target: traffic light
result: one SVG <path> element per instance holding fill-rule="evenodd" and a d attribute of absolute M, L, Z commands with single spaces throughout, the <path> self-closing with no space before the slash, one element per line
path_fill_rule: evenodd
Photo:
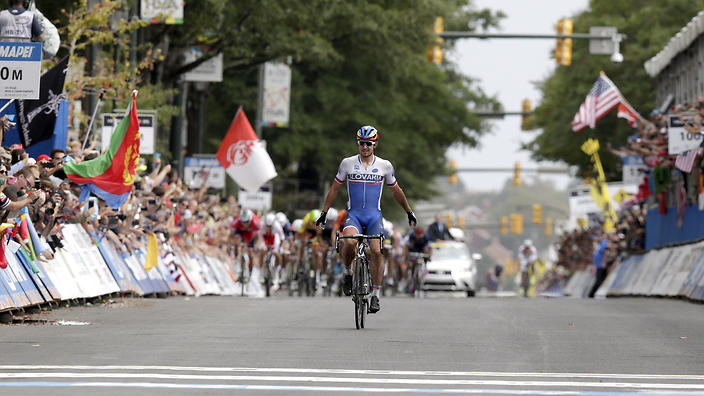
<path fill-rule="evenodd" d="M 563 39 L 557 38 L 556 48 L 554 54 L 557 66 L 562 64 L 563 44 Z M 558 35 L 562 35 L 564 30 L 564 24 L 562 19 L 557 21 L 556 31 Z"/>
<path fill-rule="evenodd" d="M 509 231 L 509 218 L 506 216 L 502 216 L 500 222 L 500 231 L 502 235 L 507 235 Z"/>
<path fill-rule="evenodd" d="M 521 186 L 522 182 L 521 177 L 521 163 L 519 162 L 515 162 L 514 167 L 513 185 L 516 186 Z"/>
<path fill-rule="evenodd" d="M 510 215 L 510 225 L 511 233 L 517 235 L 522 235 L 523 233 L 523 218 L 522 214 L 518 213 L 514 213 Z"/>
<path fill-rule="evenodd" d="M 458 216 L 457 224 L 459 228 L 464 230 L 465 226 L 465 217 L 463 216 Z"/>
<path fill-rule="evenodd" d="M 529 113 L 531 112 L 531 101 L 528 99 L 524 99 L 522 102 L 521 106 L 522 110 L 521 119 L 521 129 L 525 131 L 525 130 L 529 130 L 528 122 L 530 117 Z"/>
<path fill-rule="evenodd" d="M 547 236 L 551 236 L 553 233 L 553 223 L 552 219 L 548 217 L 548 218 L 545 219 L 545 235 Z"/>
<path fill-rule="evenodd" d="M 445 215 L 445 223 L 448 228 L 451 228 L 452 226 L 452 218 L 450 214 L 446 214 L 448 215 Z"/>
<path fill-rule="evenodd" d="M 569 38 L 562 39 L 558 37 L 555 50 L 555 56 L 556 64 L 567 66 L 571 65 L 573 39 Z M 573 20 L 569 18 L 558 20 L 556 29 L 558 35 L 573 35 Z"/>
<path fill-rule="evenodd" d="M 532 223 L 538 225 L 542 223 L 542 205 L 540 204 L 533 204 L 532 207 Z"/>
<path fill-rule="evenodd" d="M 442 45 L 443 41 L 442 37 L 437 36 L 434 43 L 427 47 L 427 58 L 429 62 L 437 64 L 441 64 L 443 60 L 443 54 Z M 442 17 L 437 17 L 434 22 L 433 27 L 433 32 L 437 35 L 441 34 L 444 30 L 444 21 Z"/>
<path fill-rule="evenodd" d="M 561 57 L 562 65 L 567 66 L 571 66 L 572 53 L 572 49 L 573 39 L 569 38 L 564 38 L 562 45 L 562 55 Z M 573 20 L 570 18 L 568 18 L 563 20 L 563 34 L 568 35 L 573 35 Z"/>
<path fill-rule="evenodd" d="M 449 164 L 449 168 L 451 169 L 451 173 L 449 176 L 449 184 L 452 185 L 457 185 L 458 183 L 457 168 L 457 161 L 453 160 L 451 160 Z"/>

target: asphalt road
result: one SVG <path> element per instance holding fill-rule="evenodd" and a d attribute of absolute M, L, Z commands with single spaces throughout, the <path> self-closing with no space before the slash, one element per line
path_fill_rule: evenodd
<path fill-rule="evenodd" d="M 353 305 L 349 298 L 293 298 L 253 299 L 230 297 L 171 298 L 165 299 L 125 299 L 112 304 L 58 309 L 38 316 L 54 323 L 0 326 L 0 395 L 69 395 L 224 394 L 268 395 L 377 393 L 402 394 L 528 394 L 615 395 L 639 391 L 650 395 L 704 394 L 704 306 L 673 300 L 641 299 L 593 300 L 497 298 L 432 298 L 416 300 L 405 298 L 383 298 L 381 313 L 369 316 L 366 330 L 354 329 Z M 57 326 L 58 320 L 75 322 Z"/>

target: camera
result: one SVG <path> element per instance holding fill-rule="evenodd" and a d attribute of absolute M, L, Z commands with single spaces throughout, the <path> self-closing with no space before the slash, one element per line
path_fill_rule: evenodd
<path fill-rule="evenodd" d="M 619 52 L 614 52 L 611 56 L 611 61 L 615 64 L 619 64 L 623 62 L 624 60 L 624 59 L 623 55 Z"/>
<path fill-rule="evenodd" d="M 34 184 L 34 188 L 36 189 L 40 189 L 41 187 L 41 181 L 39 179 L 35 179 Z"/>
<path fill-rule="evenodd" d="M 53 216 L 55 212 L 53 208 L 49 207 L 50 208 L 45 209 L 45 213 L 48 215 Z"/>
<path fill-rule="evenodd" d="M 41 164 L 43 168 L 54 168 L 56 165 L 52 162 L 45 162 Z"/>

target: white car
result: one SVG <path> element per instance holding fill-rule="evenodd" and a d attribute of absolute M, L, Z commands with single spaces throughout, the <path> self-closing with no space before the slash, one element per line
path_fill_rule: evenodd
<path fill-rule="evenodd" d="M 462 291 L 466 292 L 468 297 L 472 297 L 475 295 L 477 283 L 476 284 L 477 270 L 476 261 L 481 260 L 481 254 L 471 254 L 466 244 L 462 242 L 448 241 L 437 242 L 432 244 L 432 249 L 431 256 L 427 264 L 426 273 L 422 282 L 424 291 Z"/>

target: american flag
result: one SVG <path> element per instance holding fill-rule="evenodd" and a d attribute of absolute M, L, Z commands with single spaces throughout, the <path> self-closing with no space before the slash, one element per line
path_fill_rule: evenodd
<path fill-rule="evenodd" d="M 621 94 L 613 83 L 603 74 L 601 74 L 586 97 L 585 101 L 581 105 L 572 122 L 572 128 L 574 132 L 578 132 L 587 127 L 594 129 L 596 125 L 596 121 L 602 117 L 620 103 L 621 99 Z"/>
<path fill-rule="evenodd" d="M 697 156 L 698 156 L 699 148 L 696 148 L 677 155 L 675 163 L 675 167 L 687 173 L 691 173 L 695 164 Z"/>

